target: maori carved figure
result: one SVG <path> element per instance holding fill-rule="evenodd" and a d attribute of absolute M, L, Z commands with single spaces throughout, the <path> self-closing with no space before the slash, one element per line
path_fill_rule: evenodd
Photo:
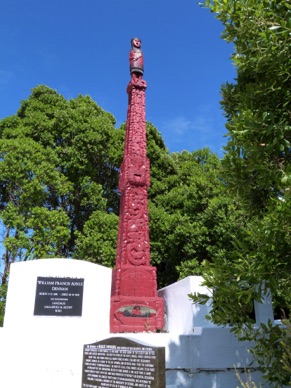
<path fill-rule="evenodd" d="M 123 161 L 121 167 L 118 187 L 121 194 L 119 226 L 115 268 L 112 277 L 112 289 L 110 319 L 111 332 L 136 332 L 148 330 L 155 331 L 163 328 L 164 312 L 163 300 L 157 296 L 156 268 L 150 266 L 150 249 L 148 215 L 148 189 L 150 182 L 150 165 L 146 153 L 146 132 L 145 99 L 146 81 L 142 80 L 144 62 L 141 50 L 141 40 L 134 37 L 131 42 L 132 48 L 129 55 L 131 79 L 127 88 L 128 98 L 128 108 Z"/>
<path fill-rule="evenodd" d="M 135 37 L 131 41 L 132 49 L 129 54 L 130 68 L 130 73 L 133 78 L 142 78 L 142 76 L 144 72 L 144 57 L 141 48 L 141 41 L 140 39 Z"/>
<path fill-rule="evenodd" d="M 142 242 L 132 242 L 134 243 L 127 244 L 128 262 L 134 265 L 142 265 L 146 263 L 146 259 L 147 259 L 146 255 L 146 251 L 145 244 Z"/>

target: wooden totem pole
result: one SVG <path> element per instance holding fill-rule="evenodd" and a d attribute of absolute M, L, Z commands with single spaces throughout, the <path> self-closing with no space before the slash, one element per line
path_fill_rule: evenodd
<path fill-rule="evenodd" d="M 146 82 L 142 79 L 144 68 L 144 61 L 140 39 L 135 38 L 131 39 L 132 49 L 129 55 L 131 79 L 127 87 L 128 99 L 128 108 L 123 161 L 120 168 L 119 189 L 121 195 L 118 237 L 116 260 L 116 265 L 113 269 L 110 320 L 110 332 L 141 332 L 162 330 L 164 322 L 164 300 L 157 296 L 156 268 L 150 265 L 150 249 L 148 215 L 148 189 L 150 182 L 150 165 L 146 153 L 146 135 L 145 98 Z"/>

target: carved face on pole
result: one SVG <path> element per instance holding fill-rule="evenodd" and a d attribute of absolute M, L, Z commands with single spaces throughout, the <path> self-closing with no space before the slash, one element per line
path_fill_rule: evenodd
<path fill-rule="evenodd" d="M 140 49 L 141 47 L 141 41 L 140 39 L 135 37 L 134 39 L 133 37 L 131 41 L 132 49 Z"/>

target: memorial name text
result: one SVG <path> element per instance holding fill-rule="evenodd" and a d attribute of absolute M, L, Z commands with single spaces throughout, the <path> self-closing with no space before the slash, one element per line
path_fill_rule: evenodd
<path fill-rule="evenodd" d="M 73 316 L 82 316 L 82 307 L 83 293 L 84 279 L 68 278 L 37 277 L 37 282 L 35 304 L 34 315 Z"/>
<path fill-rule="evenodd" d="M 133 387 L 148 388 L 154 387 L 155 374 L 156 354 L 155 350 L 150 347 L 133 347 L 110 345 L 96 345 L 86 345 L 84 351 L 84 363 L 83 376 L 85 376 L 82 388 L 89 388 L 102 387 L 111 388 L 129 388 Z"/>

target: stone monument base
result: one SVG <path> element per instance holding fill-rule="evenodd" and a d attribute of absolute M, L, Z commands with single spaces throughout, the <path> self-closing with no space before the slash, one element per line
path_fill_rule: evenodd
<path fill-rule="evenodd" d="M 112 274 L 112 290 L 110 314 L 110 332 L 115 333 L 146 332 L 155 332 L 163 330 L 164 325 L 164 299 L 157 296 L 156 283 L 156 268 L 149 266 L 134 267 L 129 265 L 125 265 L 120 268 L 113 269 Z"/>
<path fill-rule="evenodd" d="M 197 291 L 202 292 L 208 291 L 201 285 L 202 277 L 188 277 L 159 291 L 159 297 L 164 299 L 166 308 L 167 326 L 165 333 L 136 333 L 110 334 L 109 316 L 111 291 L 111 270 L 94 264 L 75 260 L 55 259 L 12 264 L 7 299 L 7 307 L 4 322 L 4 327 L 0 329 L 0 344 L 1 386 L 8 388 L 24 387 L 35 388 L 80 388 L 82 383 L 83 348 L 85 344 L 90 344 L 113 337 L 121 337 L 144 344 L 148 346 L 165 348 L 166 388 L 231 388 L 240 385 L 235 373 L 239 373 L 244 382 L 252 380 L 259 386 L 263 381 L 261 375 L 256 369 L 256 365 L 252 365 L 250 376 L 246 373 L 252 360 L 249 350 L 251 344 L 247 342 L 239 342 L 228 327 L 222 328 L 215 326 L 204 318 L 209 311 L 209 306 L 193 305 L 187 294 Z M 83 279 L 83 296 L 82 315 L 68 316 L 46 316 L 34 315 L 34 308 L 37 291 L 37 278 L 70 279 L 70 287 L 78 287 L 72 279 Z M 271 319 L 271 300 L 267 299 L 255 309 L 257 323 Z M 68 306 L 75 301 L 69 297 L 64 306 Z M 143 305 L 141 300 L 137 300 L 139 305 Z M 150 388 L 160 388 L 152 384 Z M 271 387 L 265 383 L 264 388 Z"/>

